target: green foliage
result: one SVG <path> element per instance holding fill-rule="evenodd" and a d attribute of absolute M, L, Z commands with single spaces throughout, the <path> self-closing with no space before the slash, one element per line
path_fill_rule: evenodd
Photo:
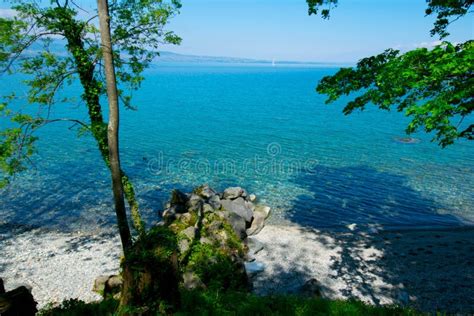
<path fill-rule="evenodd" d="M 72 1 L 52 1 L 48 4 L 32 0 L 10 0 L 13 9 L 17 12 L 16 16 L 9 18 L 0 18 L 0 74 L 21 73 L 27 75 L 24 83 L 27 88 L 26 98 L 14 96 L 4 102 L 9 103 L 13 102 L 17 105 L 26 102 L 38 106 L 38 111 L 30 111 L 38 114 L 29 121 L 43 120 L 41 126 L 58 121 L 70 121 L 81 127 L 80 132 L 89 131 L 98 142 L 98 146 L 107 164 L 108 154 L 106 129 L 99 98 L 105 95 L 105 88 L 99 32 L 95 25 L 96 12 L 78 14 L 80 8 Z M 132 108 L 131 99 L 133 91 L 139 88 L 143 78 L 142 74 L 154 57 L 158 56 L 158 47 L 163 44 L 179 44 L 180 38 L 165 28 L 170 18 L 177 14 L 181 4 L 176 0 L 169 1 L 153 0 L 128 1 L 122 0 L 113 2 L 110 8 L 113 44 L 120 98 L 125 107 Z M 83 122 L 74 118 L 51 118 L 51 108 L 57 104 L 71 103 L 74 99 L 59 97 L 61 90 L 78 81 L 82 84 L 83 90 L 82 99 L 85 103 L 89 114 L 89 122 Z M 0 153 L 1 160 L 5 161 L 12 158 L 11 152 L 22 152 L 22 142 L 15 141 L 15 137 L 28 139 L 39 126 L 28 125 L 28 121 L 23 120 L 15 132 L 21 131 L 23 136 L 2 136 L 8 141 L 7 148 Z M 15 160 L 9 164 L 15 168 L 8 168 L 5 177 L 24 169 L 24 164 L 29 155 L 15 155 Z M 125 193 L 133 192 L 126 199 L 131 202 L 132 213 L 138 214 L 133 188 Z M 64 44 L 66 49 L 59 54 L 50 49 L 52 42 Z M 33 148 L 34 142 L 28 142 Z M 125 183 L 130 184 L 127 177 Z"/>
<path fill-rule="evenodd" d="M 287 295 L 271 296 L 258 296 L 247 292 L 231 291 L 224 292 L 208 291 L 193 291 L 182 293 L 182 309 L 175 315 L 274 315 L 289 316 L 296 315 L 301 316 L 306 315 L 310 316 L 315 315 L 386 315 L 420 315 L 414 311 L 394 306 L 378 307 L 367 305 L 359 301 L 328 300 L 319 298 L 306 298 L 298 296 Z"/>
<path fill-rule="evenodd" d="M 36 119 L 29 115 L 23 114 L 20 112 L 14 112 L 9 109 L 8 108 L 6 103 L 0 103 L 0 117 L 2 120 L 9 119 L 15 126 L 0 131 L 0 188 L 4 187 L 8 183 L 11 176 L 18 172 L 25 170 L 25 165 L 21 162 L 34 154 L 35 150 L 34 144 L 37 139 L 32 133 L 39 127 L 41 126 L 42 122 L 40 119 Z"/>
<path fill-rule="evenodd" d="M 444 38 L 448 36 L 447 27 L 453 22 L 470 12 L 470 8 L 473 4 L 474 0 L 427 0 L 428 4 L 428 8 L 425 10 L 426 15 L 436 14 L 436 20 L 433 28 L 430 32 L 432 36 L 439 34 L 440 38 Z"/>
<path fill-rule="evenodd" d="M 219 291 L 232 289 L 235 290 L 241 290 L 247 288 L 247 281 L 244 274 L 245 273 L 243 265 L 240 268 L 232 258 L 231 254 L 216 246 L 202 243 L 197 243 L 192 249 L 188 264 L 186 268 L 195 272 L 208 289 Z"/>
<path fill-rule="evenodd" d="M 427 4 L 427 8 L 425 11 L 426 15 L 436 14 L 436 20 L 433 28 L 430 32 L 432 36 L 438 34 L 442 38 L 446 38 L 449 34 L 446 29 L 451 23 L 463 16 L 471 12 L 470 9 L 474 1 L 474 0 L 426 0 Z M 330 11 L 338 5 L 338 0 L 306 0 L 308 7 L 308 15 L 316 15 L 320 12 L 321 17 L 325 19 L 329 19 Z M 321 11 L 318 10 L 322 7 Z"/>
<path fill-rule="evenodd" d="M 37 313 L 37 316 L 81 316 L 85 315 L 92 316 L 105 316 L 116 315 L 115 311 L 118 306 L 118 301 L 111 299 L 104 300 L 99 302 L 88 303 L 75 299 L 71 299 L 62 302 L 61 304 L 57 305 L 50 304 L 45 307 Z"/>
<path fill-rule="evenodd" d="M 359 301 L 351 300 L 347 301 L 339 300 L 330 300 L 318 298 L 306 298 L 294 295 L 258 296 L 247 292 L 235 291 L 207 291 L 198 290 L 192 291 L 182 290 L 181 295 L 181 307 L 172 315 L 191 315 L 195 316 L 204 315 L 230 315 L 276 315 L 287 316 L 340 315 L 388 316 L 390 315 L 405 316 L 424 315 L 411 309 L 394 306 L 374 306 L 365 304 Z M 88 303 L 72 299 L 64 302 L 58 306 L 47 306 L 38 313 L 39 316 L 76 316 L 83 315 L 100 316 L 121 315 L 117 311 L 118 302 L 111 299 L 100 302 Z M 128 311 L 137 311 L 137 309 L 129 308 L 121 311 L 121 313 Z"/>
<path fill-rule="evenodd" d="M 393 107 L 412 119 L 406 129 L 408 134 L 421 129 L 427 132 L 435 132 L 433 140 L 438 142 L 442 147 L 452 144 L 456 140 L 460 138 L 474 140 L 474 124 L 465 121 L 472 113 L 474 106 L 474 79 L 473 75 L 474 63 L 474 42 L 471 40 L 464 43 L 454 45 L 446 41 L 430 50 L 421 48 L 402 54 L 397 50 L 389 49 L 381 54 L 360 60 L 355 68 L 342 68 L 335 75 L 324 77 L 317 86 L 317 92 L 328 95 L 326 103 L 334 102 L 344 95 L 350 95 L 354 97 L 344 108 L 344 113 L 349 114 L 358 109 L 363 110 L 369 103 L 387 111 Z M 446 30 L 449 24 L 469 13 L 473 0 L 427 0 L 426 15 L 437 13 L 437 18 L 430 35 L 440 34 L 441 39 L 449 35 Z M 335 4 L 339 1 L 307 0 L 310 15 L 316 14 L 319 6 Z M 322 10 L 321 13 L 324 19 L 329 16 L 329 11 Z"/>
<path fill-rule="evenodd" d="M 317 15 L 318 13 L 319 7 L 323 7 L 323 8 L 320 13 L 321 15 L 324 19 L 328 19 L 329 17 L 330 12 L 331 8 L 337 6 L 338 0 L 307 0 L 308 8 L 308 14 L 311 15 Z"/>
<path fill-rule="evenodd" d="M 435 138 L 443 147 L 451 144 L 458 138 L 474 139 L 474 126 L 461 127 L 461 122 L 473 112 L 474 80 L 472 73 L 474 66 L 474 41 L 469 41 L 455 46 L 449 43 L 444 43 L 431 50 L 424 48 L 417 49 L 404 54 L 390 49 L 379 55 L 362 59 L 355 68 L 343 68 L 334 75 L 323 78 L 317 87 L 317 91 L 328 95 L 327 103 L 333 102 L 343 95 L 349 95 L 354 92 L 361 92 L 352 101 L 348 102 L 344 109 L 344 114 L 349 114 L 358 109 L 364 109 L 367 104 L 373 104 L 384 110 L 388 110 L 394 105 L 398 111 L 404 111 L 407 116 L 412 117 L 412 121 L 407 128 L 407 133 L 412 133 L 422 128 L 427 132 L 435 132 Z"/>

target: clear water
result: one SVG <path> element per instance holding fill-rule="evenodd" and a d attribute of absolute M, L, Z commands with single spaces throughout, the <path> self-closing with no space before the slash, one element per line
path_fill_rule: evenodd
<path fill-rule="evenodd" d="M 408 121 L 402 114 L 369 109 L 346 117 L 341 112 L 345 100 L 329 105 L 313 90 L 320 77 L 337 71 L 330 68 L 223 65 L 162 64 L 148 71 L 142 89 L 134 95 L 138 111 L 122 111 L 121 139 L 122 165 L 135 185 L 144 215 L 149 223 L 158 220 L 158 214 L 173 187 L 187 190 L 205 182 L 218 189 L 237 185 L 245 187 L 274 209 L 272 222 L 288 221 L 319 228 L 337 228 L 352 223 L 404 227 L 472 224 L 474 220 L 474 142 L 461 141 L 445 150 L 430 142 L 431 136 L 423 134 L 412 135 L 421 141 L 413 144 L 399 143 L 396 138 L 405 137 L 404 128 Z M 4 223 L 51 226 L 67 229 L 94 229 L 106 227 L 114 222 L 109 175 L 90 136 L 77 138 L 77 132 L 65 122 L 43 128 L 40 133 L 39 151 L 30 170 L 20 175 L 0 195 L 0 216 Z M 87 118 L 84 106 L 79 103 L 53 108 L 53 116 Z M 10 88 L 21 89 L 19 84 L 3 77 L 0 92 Z M 79 94 L 81 90 L 77 89 L 63 93 Z"/>

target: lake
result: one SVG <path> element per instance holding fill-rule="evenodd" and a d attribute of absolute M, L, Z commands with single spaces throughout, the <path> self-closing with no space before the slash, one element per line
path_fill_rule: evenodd
<path fill-rule="evenodd" d="M 122 110 L 121 133 L 122 165 L 134 184 L 144 216 L 149 224 L 155 222 L 172 189 L 190 190 L 199 184 L 207 183 L 220 190 L 230 186 L 243 186 L 273 208 L 272 223 L 292 223 L 323 229 L 338 229 L 353 223 L 395 228 L 464 225 L 474 224 L 474 142 L 461 141 L 445 149 L 430 141 L 432 136 L 421 133 L 410 136 L 417 140 L 412 143 L 401 142 L 408 119 L 401 113 L 381 111 L 374 108 L 344 116 L 341 112 L 347 98 L 326 106 L 323 97 L 315 92 L 315 86 L 322 77 L 336 72 L 337 68 L 298 65 L 288 66 L 222 64 L 218 65 L 162 63 L 148 70 L 142 88 L 133 95 L 138 111 Z M 68 123 L 57 123 L 46 126 L 39 132 L 38 153 L 28 171 L 18 175 L 0 195 L 0 217 L 7 223 L 45 226 L 70 230 L 95 230 L 110 226 L 115 221 L 110 186 L 110 176 L 99 155 L 93 140 L 88 136 L 77 137 L 77 130 Z M 57 105 L 52 111 L 52 117 L 87 117 L 84 104 L 78 103 Z M 17 82 L 4 79 L 0 91 L 25 90 Z M 80 94 L 80 89 L 76 86 L 64 91 L 64 95 Z"/>

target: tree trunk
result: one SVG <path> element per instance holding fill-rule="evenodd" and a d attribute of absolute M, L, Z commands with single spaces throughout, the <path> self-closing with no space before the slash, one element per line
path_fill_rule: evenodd
<path fill-rule="evenodd" d="M 91 132 L 96 141 L 102 157 L 108 168 L 110 169 L 109 153 L 107 132 L 107 128 L 103 118 L 102 111 L 99 100 L 101 88 L 100 84 L 94 76 L 94 64 L 85 48 L 81 33 L 83 27 L 69 16 L 64 17 L 72 20 L 63 24 L 69 26 L 63 30 L 67 41 L 67 48 L 74 58 L 80 81 L 84 91 L 82 97 L 86 103 L 91 124 Z M 121 170 L 121 179 L 124 190 L 124 194 L 130 207 L 131 214 L 133 222 L 135 228 L 140 234 L 144 234 L 144 226 L 139 213 L 138 203 L 137 203 L 133 186 L 125 173 Z"/>
<path fill-rule="evenodd" d="M 112 182 L 115 207 L 121 240 L 125 256 L 132 243 L 130 231 L 128 224 L 124 200 L 124 196 L 122 180 L 122 172 L 120 168 L 119 145 L 119 119 L 118 96 L 113 57 L 110 30 L 108 6 L 107 0 L 98 0 L 98 7 L 101 39 L 104 62 L 109 109 L 109 120 L 107 133 L 108 137 L 109 161 L 112 178 Z"/>

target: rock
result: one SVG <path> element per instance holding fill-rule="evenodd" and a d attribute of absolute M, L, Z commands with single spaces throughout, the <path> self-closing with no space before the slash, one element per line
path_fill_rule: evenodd
<path fill-rule="evenodd" d="M 221 201 L 220 197 L 216 194 L 209 198 L 208 203 L 216 210 L 220 209 L 221 205 Z"/>
<path fill-rule="evenodd" d="M 311 297 L 320 297 L 322 296 L 321 291 L 321 285 L 318 280 L 313 278 L 309 280 L 300 288 L 299 293 L 304 296 Z"/>
<path fill-rule="evenodd" d="M 256 207 L 252 202 L 246 200 L 245 203 L 248 208 L 251 209 L 251 210 L 253 213 Z"/>
<path fill-rule="evenodd" d="M 92 290 L 92 291 L 97 293 L 101 295 L 103 295 L 105 290 L 106 284 L 110 276 L 99 276 L 94 280 L 94 284 Z"/>
<path fill-rule="evenodd" d="M 263 264 L 255 261 L 251 262 L 247 262 L 245 263 L 245 267 L 247 274 L 251 276 L 264 271 L 265 267 Z"/>
<path fill-rule="evenodd" d="M 247 237 L 246 230 L 246 224 L 245 219 L 238 215 L 234 213 L 229 213 L 228 220 L 237 236 L 241 239 L 243 240 Z"/>
<path fill-rule="evenodd" d="M 206 245 L 204 244 L 212 245 L 213 245 L 213 244 L 212 240 L 206 237 L 201 237 L 200 240 L 199 240 L 201 244 Z"/>
<path fill-rule="evenodd" d="M 263 205 L 257 205 L 255 208 L 254 212 L 261 212 L 265 214 L 265 220 L 269 216 L 271 212 L 271 208 L 269 206 Z"/>
<path fill-rule="evenodd" d="M 113 295 L 119 292 L 120 292 L 123 282 L 122 277 L 119 275 L 112 275 L 110 276 L 100 276 L 95 279 L 92 291 L 96 292 L 104 297 L 111 295 Z"/>
<path fill-rule="evenodd" d="M 188 238 L 188 239 L 192 241 L 196 236 L 196 228 L 192 226 L 190 227 L 188 227 L 182 231 L 182 234 Z"/>
<path fill-rule="evenodd" d="M 204 289 L 205 287 L 204 283 L 201 280 L 195 273 L 191 272 L 185 272 L 183 275 L 183 285 L 187 290 L 198 289 Z"/>
<path fill-rule="evenodd" d="M 20 287 L 2 294 L 0 294 L 0 314 L 6 316 L 14 316 L 18 315 L 25 316 L 34 316 L 37 311 L 37 304 L 32 295 L 30 291 L 24 286 L 20 286 Z"/>
<path fill-rule="evenodd" d="M 252 210 L 246 205 L 246 201 L 242 198 L 240 197 L 234 200 L 222 200 L 222 208 L 223 208 L 231 213 L 234 213 L 245 219 L 246 223 L 250 224 L 252 220 L 253 214 Z"/>
<path fill-rule="evenodd" d="M 230 187 L 226 189 L 225 189 L 223 194 L 223 198 L 226 199 L 235 199 L 241 196 L 244 192 L 244 190 L 240 187 Z"/>
<path fill-rule="evenodd" d="M 264 249 L 264 245 L 260 242 L 254 238 L 249 237 L 246 239 L 246 243 L 249 249 L 249 254 L 254 255 Z"/>
<path fill-rule="evenodd" d="M 121 276 L 119 275 L 112 275 L 114 276 L 110 276 L 106 283 L 109 289 L 113 291 L 114 290 L 120 289 L 123 283 L 123 280 Z"/>
<path fill-rule="evenodd" d="M 265 220 L 267 216 L 267 213 L 261 208 L 256 208 L 255 212 L 253 214 L 253 219 L 250 228 L 248 228 L 246 232 L 249 236 L 258 234 L 264 227 L 265 225 Z"/>
<path fill-rule="evenodd" d="M 3 280 L 4 279 L 0 278 L 0 294 L 4 294 L 5 293 L 5 289 Z"/>
<path fill-rule="evenodd" d="M 208 184 L 205 184 L 197 188 L 192 192 L 206 199 L 208 199 L 217 194 L 216 193 L 212 188 L 210 188 Z"/>
<path fill-rule="evenodd" d="M 172 191 L 170 200 L 170 204 L 171 206 L 176 205 L 185 205 L 187 201 L 187 195 L 179 190 L 176 189 Z"/>
<path fill-rule="evenodd" d="M 257 198 L 255 194 L 251 194 L 248 196 L 248 200 L 251 202 L 255 202 Z"/>
<path fill-rule="evenodd" d="M 189 240 L 184 239 L 180 239 L 178 243 L 179 252 L 182 254 L 187 252 L 190 248 L 190 244 Z"/>
<path fill-rule="evenodd" d="M 195 222 L 196 218 L 190 213 L 188 212 L 183 214 L 182 214 L 180 218 L 180 221 L 184 224 L 188 226 L 191 226 L 195 224 Z"/>
<path fill-rule="evenodd" d="M 215 210 L 210 204 L 204 203 L 203 206 L 203 210 L 204 214 L 208 213 L 212 213 L 216 211 Z"/>
<path fill-rule="evenodd" d="M 192 194 L 189 199 L 187 203 L 187 208 L 190 210 L 195 211 L 199 209 L 202 205 L 203 204 L 203 200 L 200 196 L 196 194 Z"/>

